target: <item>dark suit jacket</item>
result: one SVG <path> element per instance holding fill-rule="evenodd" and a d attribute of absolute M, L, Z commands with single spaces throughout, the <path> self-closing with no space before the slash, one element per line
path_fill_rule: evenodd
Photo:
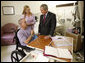
<path fill-rule="evenodd" d="M 53 36 L 55 28 L 56 28 L 56 15 L 54 13 L 48 12 L 47 16 L 46 17 L 45 23 L 43 25 L 43 15 L 40 16 L 39 31 L 40 35 L 49 35 Z"/>

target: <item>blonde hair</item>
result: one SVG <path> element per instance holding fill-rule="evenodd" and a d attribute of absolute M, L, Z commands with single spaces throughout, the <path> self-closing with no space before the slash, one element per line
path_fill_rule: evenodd
<path fill-rule="evenodd" d="M 27 5 L 26 6 L 25 4 L 24 9 L 22 13 L 23 14 L 26 16 L 26 12 L 25 12 L 27 8 L 31 8 Z M 32 15 L 31 11 L 30 14 L 31 15 Z"/>

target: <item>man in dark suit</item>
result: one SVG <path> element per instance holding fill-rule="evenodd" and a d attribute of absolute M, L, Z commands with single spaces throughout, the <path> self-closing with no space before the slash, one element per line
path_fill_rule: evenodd
<path fill-rule="evenodd" d="M 39 34 L 42 35 L 46 35 L 45 39 L 46 37 L 46 39 L 50 37 L 51 36 L 53 36 L 55 28 L 56 28 L 56 15 L 55 14 L 48 11 L 48 6 L 46 4 L 42 4 L 40 7 L 40 8 L 42 15 L 40 17 L 39 30 Z"/>

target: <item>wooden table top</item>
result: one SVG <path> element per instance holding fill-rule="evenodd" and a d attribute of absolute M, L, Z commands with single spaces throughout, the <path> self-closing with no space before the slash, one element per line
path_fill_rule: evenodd
<path fill-rule="evenodd" d="M 45 46 L 51 44 L 49 43 L 53 40 L 51 38 L 47 39 L 44 39 L 45 36 L 44 35 L 40 35 L 37 39 L 33 40 L 32 42 L 27 45 L 30 46 L 37 48 L 42 49 L 44 50 Z"/>

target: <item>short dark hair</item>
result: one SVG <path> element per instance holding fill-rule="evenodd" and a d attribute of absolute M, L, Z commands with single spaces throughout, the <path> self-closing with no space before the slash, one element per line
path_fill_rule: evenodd
<path fill-rule="evenodd" d="M 43 5 L 39 6 L 44 8 L 44 10 L 48 10 L 48 6 L 45 4 L 41 4 Z"/>

